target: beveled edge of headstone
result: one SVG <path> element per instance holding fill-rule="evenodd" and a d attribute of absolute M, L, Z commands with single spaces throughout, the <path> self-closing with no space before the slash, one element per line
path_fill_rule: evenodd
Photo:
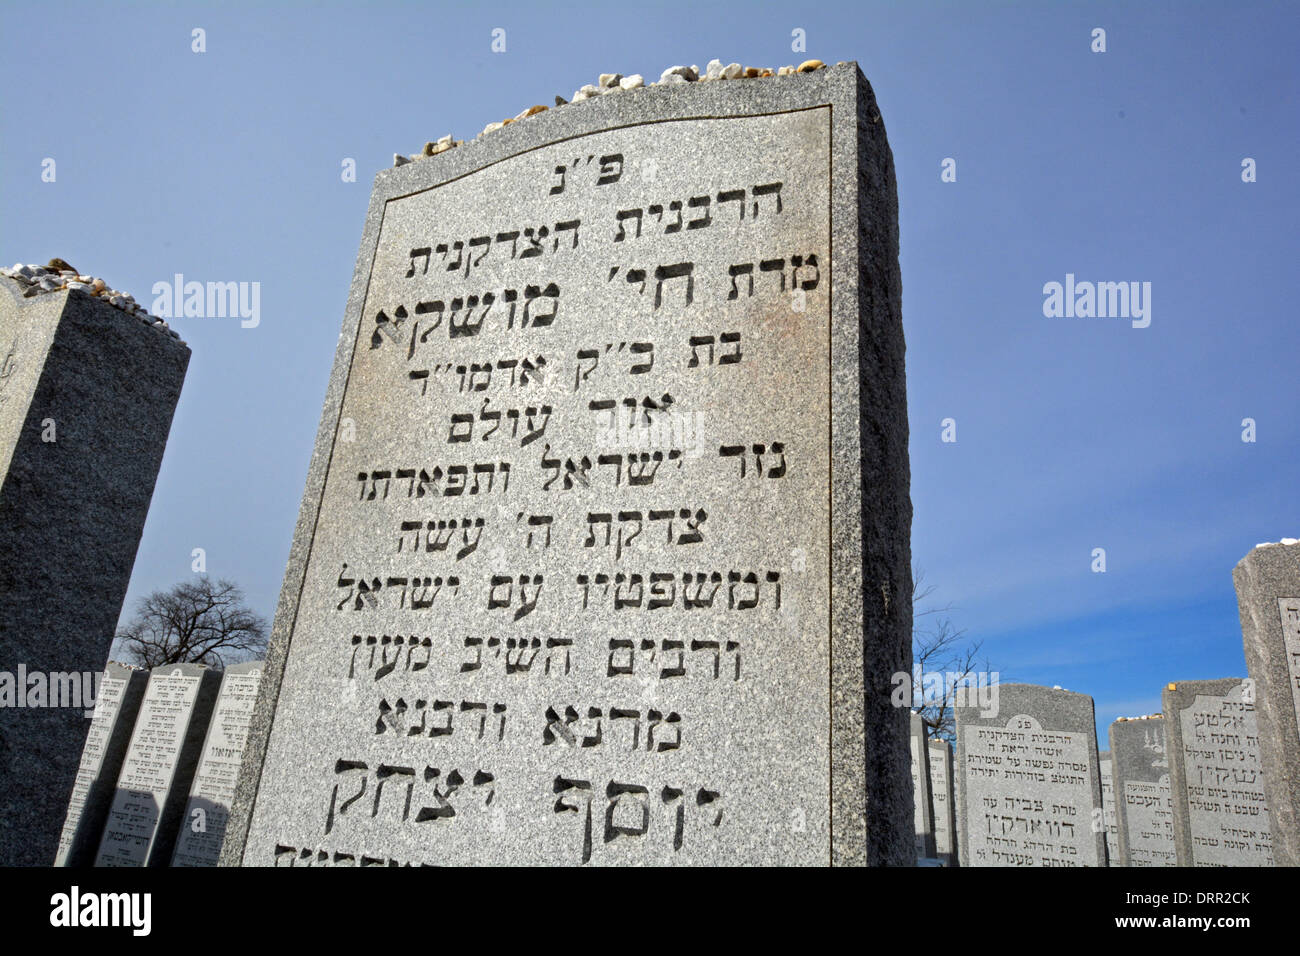
<path fill-rule="evenodd" d="M 1040 720 L 1037 713 L 1049 709 L 1057 711 L 1062 719 L 1046 730 L 1088 734 L 1094 743 L 1089 749 L 1094 811 L 1101 809 L 1100 766 L 1096 737 L 1095 704 L 1091 695 L 1043 685 L 1020 683 L 998 683 L 998 716 L 986 718 L 980 716 L 981 709 L 978 705 L 954 707 L 957 735 L 954 772 L 964 784 L 958 789 L 959 860 L 971 861 L 966 816 L 966 756 L 964 726 L 991 726 L 1005 728 L 1008 720 L 1018 713 L 1025 713 Z M 1103 867 L 1106 857 L 1104 827 L 1093 832 L 1098 865 Z M 1008 691 L 1014 706 L 1006 706 Z"/>
<path fill-rule="evenodd" d="M 156 328 L 151 324 L 114 306 L 100 297 L 75 289 L 61 289 L 27 297 L 20 294 L 21 285 L 7 276 L 0 275 L 0 286 L 15 304 L 20 314 L 30 309 L 34 312 L 42 308 L 48 308 L 62 316 L 68 313 L 70 305 L 78 309 L 88 307 L 91 314 L 126 327 L 138 327 L 141 333 L 145 333 L 165 343 L 164 347 L 180 349 L 188 355 L 191 351 L 188 344 L 182 339 L 171 336 L 167 330 Z M 151 319 L 160 318 L 152 315 Z"/>
<path fill-rule="evenodd" d="M 831 305 L 832 461 L 847 463 L 832 472 L 832 586 L 831 769 L 832 822 L 830 864 L 909 863 L 911 818 L 906 812 L 909 781 L 905 710 L 892 706 L 890 680 L 904 648 L 911 649 L 910 495 L 905 394 L 896 395 L 902 409 L 882 408 L 881 396 L 891 397 L 888 382 L 869 396 L 859 389 L 859 365 L 868 346 L 879 352 L 905 392 L 896 188 L 893 160 L 873 90 L 854 61 L 808 73 L 733 81 L 645 87 L 548 110 L 439 155 L 377 172 L 266 657 L 266 663 L 220 864 L 241 866 L 331 457 L 386 202 L 446 183 L 506 159 L 571 138 L 649 122 L 756 115 L 831 106 Z M 882 443 L 901 446 L 901 461 L 884 472 L 902 488 L 861 481 L 862 431 L 890 414 L 898 414 Z M 889 504 L 906 520 L 896 553 L 869 555 L 863 545 L 863 498 Z M 896 631 L 900 647 L 872 646 L 872 633 Z M 882 571 L 881 587 L 862 588 L 863 570 Z M 879 318 L 889 323 L 864 346 L 859 326 L 871 329 Z M 858 257 L 860 236 L 880 246 L 872 255 Z M 884 220 L 866 228 L 861 218 L 869 212 Z M 868 693 L 866 674 L 878 675 Z M 868 803 L 877 826 L 868 827 Z M 888 195 L 866 194 L 869 186 Z M 876 724 L 868 727 L 867 708 Z"/>
<path fill-rule="evenodd" d="M 1169 763 L 1175 846 L 1178 867 L 1194 866 L 1185 768 L 1182 751 L 1183 742 L 1180 715 L 1181 711 L 1191 705 L 1198 695 L 1223 697 L 1242 684 L 1244 678 L 1233 677 L 1204 680 L 1171 681 L 1162 689 L 1162 710 L 1166 720 L 1166 744 Z"/>
<path fill-rule="evenodd" d="M 1300 542 L 1258 544 L 1233 569 L 1247 670 L 1255 683 L 1255 710 L 1258 724 L 1261 762 L 1272 831 L 1274 861 L 1279 866 L 1300 866 L 1300 735 L 1286 655 L 1284 631 L 1277 604 L 1277 598 L 1300 597 Z"/>

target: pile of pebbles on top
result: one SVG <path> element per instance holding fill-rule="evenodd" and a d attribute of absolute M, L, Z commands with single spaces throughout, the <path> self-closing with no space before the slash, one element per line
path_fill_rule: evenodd
<path fill-rule="evenodd" d="M 682 83 L 761 78 L 813 72 L 826 67 L 822 61 L 814 59 L 807 60 L 797 66 L 783 66 L 774 71 L 768 68 L 742 67 L 740 63 L 723 64 L 717 59 L 713 59 L 701 75 L 697 66 L 674 66 L 664 70 L 658 82 L 647 83 L 641 74 L 626 76 L 616 73 L 600 74 L 598 84 L 586 84 L 575 92 L 569 101 L 558 95 L 554 99 L 556 108 L 601 96 L 649 86 L 673 85 Z M 436 141 L 426 143 L 422 152 L 408 156 L 394 153 L 394 166 L 399 166 L 444 152 L 464 143 L 448 134 Z M 479 139 L 508 125 L 547 110 L 545 105 L 534 105 L 514 117 L 490 124 L 475 138 Z"/>
<path fill-rule="evenodd" d="M 7 269 L 0 267 L 0 273 L 18 282 L 23 288 L 23 295 L 28 298 L 41 294 L 65 290 L 80 291 L 100 299 L 128 314 L 137 317 L 145 324 L 166 332 L 173 338 L 180 339 L 179 334 L 170 328 L 164 319 L 153 316 L 130 295 L 112 288 L 101 278 L 81 274 L 64 260 L 55 257 L 44 266 L 18 263 Z"/>

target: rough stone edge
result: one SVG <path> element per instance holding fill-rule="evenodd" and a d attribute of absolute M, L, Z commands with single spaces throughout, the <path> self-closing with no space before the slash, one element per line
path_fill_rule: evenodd
<path fill-rule="evenodd" d="M 1300 735 L 1292 695 L 1291 680 L 1287 665 L 1283 628 L 1276 602 L 1280 597 L 1300 597 L 1300 545 L 1266 544 L 1252 549 L 1233 569 L 1247 670 L 1255 684 L 1255 703 L 1265 795 L 1268 804 L 1275 866 L 1300 866 Z M 1284 556 L 1294 557 L 1295 565 L 1289 572 L 1275 563 Z M 1266 595 L 1269 605 L 1261 608 L 1257 597 Z"/>
<path fill-rule="evenodd" d="M 831 864 L 912 864 L 907 708 L 891 705 L 892 674 L 910 671 L 910 503 L 905 394 L 892 403 L 880 400 L 904 384 L 896 186 L 891 155 L 871 88 L 854 61 L 840 66 L 753 83 L 681 84 L 643 88 L 587 102 L 583 109 L 549 111 L 428 159 L 383 170 L 376 174 L 349 296 L 268 649 L 266 663 L 219 865 L 241 866 L 332 452 L 386 202 L 434 187 L 522 153 L 574 137 L 651 121 L 755 115 L 812 108 L 833 103 L 831 145 L 832 564 L 831 635 Z M 860 545 L 864 512 L 872 521 L 879 552 L 863 555 L 860 573 L 844 567 Z M 908 515 L 904 528 L 884 524 L 883 505 L 902 495 Z M 894 373 L 872 393 L 858 389 L 859 369 L 879 369 Z M 848 268 L 861 242 L 880 242 L 881 254 L 855 271 Z M 865 615 L 860 587 L 834 585 L 840 580 L 866 579 L 880 584 L 867 590 Z M 884 228 L 860 229 L 861 215 L 886 216 Z M 902 530 L 902 546 L 894 552 L 878 535 Z M 901 454 L 902 473 L 884 474 L 890 453 Z M 867 713 L 876 717 L 877 735 L 868 738 Z M 837 471 L 835 461 L 860 463 Z M 866 332 L 872 351 L 858 340 Z M 889 190 L 877 200 L 872 189 Z M 859 161 L 867 164 L 859 181 Z"/>
<path fill-rule="evenodd" d="M 958 743 L 955 761 L 957 778 L 962 782 L 958 811 L 960 840 L 958 853 L 965 866 L 977 866 L 969 850 L 969 829 L 966 818 L 965 772 L 966 768 L 966 736 L 962 729 L 972 726 L 999 726 L 1005 729 L 1006 721 L 1017 712 L 1024 712 L 1034 716 L 1033 710 L 1018 706 L 1007 706 L 1007 693 L 1011 692 L 1011 701 L 1015 701 L 1016 695 L 1023 694 L 1023 700 L 1030 701 L 1035 697 L 1059 709 L 1067 718 L 1061 723 L 1068 725 L 1050 729 L 1089 734 L 1092 740 L 1089 756 L 1093 788 L 1093 808 L 1099 812 L 1102 807 L 1099 755 L 1096 734 L 1094 698 L 1086 694 L 1034 684 L 998 684 L 999 715 L 992 718 L 981 718 L 979 706 L 954 707 Z M 1098 867 L 1104 867 L 1106 859 L 1104 826 L 1093 833 Z"/>

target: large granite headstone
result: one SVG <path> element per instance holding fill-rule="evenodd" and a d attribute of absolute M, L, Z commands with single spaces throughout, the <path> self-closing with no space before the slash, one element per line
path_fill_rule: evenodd
<path fill-rule="evenodd" d="M 1114 792 L 1117 826 L 1117 854 L 1111 865 L 1131 867 L 1164 867 L 1177 865 L 1173 826 L 1172 793 L 1164 718 L 1155 716 L 1138 719 L 1121 719 L 1112 723 L 1109 729 L 1110 756 L 1113 762 Z"/>
<path fill-rule="evenodd" d="M 95 860 L 95 866 L 167 866 L 170 861 L 210 717 L 221 681 L 221 673 L 196 664 L 168 664 L 151 671 Z"/>
<path fill-rule="evenodd" d="M 1255 705 L 1264 788 L 1270 815 L 1274 859 L 1279 866 L 1300 866 L 1300 541 L 1285 538 L 1282 543 L 1257 546 L 1233 569 L 1248 670 L 1255 683 Z"/>
<path fill-rule="evenodd" d="M 892 706 L 891 675 L 911 669 L 908 464 L 894 173 L 880 115 L 866 80 L 852 62 L 810 74 L 642 88 L 574 103 L 518 121 L 476 142 L 378 174 L 222 860 L 227 863 L 415 861 L 449 864 L 910 864 L 913 859 L 907 710 Z"/>
<path fill-rule="evenodd" d="M 998 713 L 989 717 L 979 706 L 957 706 L 958 774 L 963 777 L 962 798 L 959 808 L 960 854 L 963 866 L 1106 866 L 1093 699 L 1087 695 L 1035 685 L 1005 684 L 998 686 Z"/>
<path fill-rule="evenodd" d="M 1114 795 L 1112 758 L 1110 751 L 1099 751 L 1099 769 L 1107 865 L 1112 866 L 1120 866 L 1118 841 L 1117 837 L 1118 827 Z"/>
<path fill-rule="evenodd" d="M 263 660 L 231 665 L 224 670 L 220 688 L 208 727 L 201 758 L 196 769 L 172 858 L 172 866 L 216 866 L 219 857 L 264 665 Z"/>
<path fill-rule="evenodd" d="M 935 858 L 936 846 L 927 739 L 922 718 L 914 711 L 911 715 L 909 738 L 914 807 L 913 821 L 915 850 L 918 858 Z"/>
<path fill-rule="evenodd" d="M 1204 681 L 1182 681 L 1167 685 L 1162 694 L 1173 808 L 1174 839 L 1178 866 L 1273 866 L 1271 827 L 1259 757 L 1259 743 L 1253 682 L 1230 678 Z"/>
<path fill-rule="evenodd" d="M 145 670 L 110 662 L 104 673 L 54 862 L 54 866 L 82 866 L 92 864 L 115 791 L 117 780 L 128 746 L 149 675 Z"/>
<path fill-rule="evenodd" d="M 942 739 L 931 739 L 928 743 L 929 765 L 934 819 L 935 853 L 950 867 L 958 864 L 957 849 L 956 801 L 953 786 L 953 764 L 951 743 Z"/>
<path fill-rule="evenodd" d="M 182 342 L 97 298 L 78 291 L 49 292 L 25 299 L 17 282 L 0 275 L 0 702 L 0 865 L 50 865 L 58 850 L 64 816 L 50 807 L 66 807 L 74 787 L 94 701 L 69 697 L 104 671 L 190 353 Z"/>

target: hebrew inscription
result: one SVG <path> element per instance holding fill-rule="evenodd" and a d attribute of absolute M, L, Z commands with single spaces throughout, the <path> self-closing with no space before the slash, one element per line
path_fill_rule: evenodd
<path fill-rule="evenodd" d="M 336 436 L 244 859 L 260 865 L 470 864 L 495 862 L 590 865 L 829 862 L 830 108 L 756 116 L 665 121 L 584 135 L 513 156 L 452 181 L 387 202 L 355 342 Z"/>

